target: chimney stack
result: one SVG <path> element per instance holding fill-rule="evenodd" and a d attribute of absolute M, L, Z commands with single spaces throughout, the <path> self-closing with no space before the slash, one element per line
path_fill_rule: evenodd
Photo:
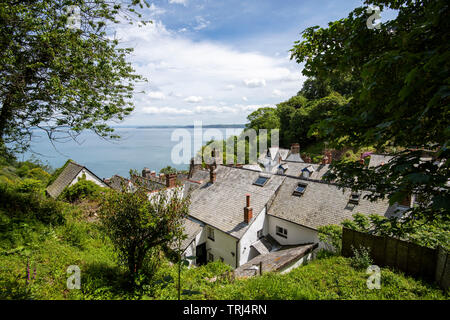
<path fill-rule="evenodd" d="M 217 173 L 216 166 L 214 163 L 212 166 L 211 164 L 209 168 L 210 170 L 210 183 L 215 183 L 216 181 L 216 175 Z"/>
<path fill-rule="evenodd" d="M 147 178 L 151 175 L 150 169 L 148 168 L 144 168 L 142 171 L 142 177 Z"/>
<path fill-rule="evenodd" d="M 246 207 L 244 207 L 244 222 L 248 224 L 249 224 L 251 220 L 253 217 L 253 210 L 250 206 L 250 194 L 246 194 Z"/>
<path fill-rule="evenodd" d="M 176 181 L 176 179 L 177 175 L 175 174 L 168 174 L 166 177 L 166 186 L 167 188 L 171 188 L 175 187 Z"/>
<path fill-rule="evenodd" d="M 292 144 L 291 145 L 291 154 L 299 154 L 300 152 L 300 147 L 299 143 L 294 143 Z"/>

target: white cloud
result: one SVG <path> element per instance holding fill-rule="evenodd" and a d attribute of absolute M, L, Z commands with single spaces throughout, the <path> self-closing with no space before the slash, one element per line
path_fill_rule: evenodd
<path fill-rule="evenodd" d="M 210 23 L 211 22 L 204 19 L 204 18 L 200 16 L 196 16 L 195 18 L 197 23 L 197 26 L 194 27 L 194 30 L 201 30 L 207 27 Z"/>
<path fill-rule="evenodd" d="M 190 96 L 186 98 L 183 100 L 189 103 L 197 103 L 203 101 L 203 98 L 200 96 Z"/>
<path fill-rule="evenodd" d="M 150 114 L 165 114 L 184 115 L 189 115 L 194 113 L 193 110 L 177 108 L 169 107 L 145 107 L 142 109 L 143 113 Z"/>
<path fill-rule="evenodd" d="M 242 97 L 243 102 L 244 101 L 248 101 L 248 98 L 244 96 L 245 97 Z"/>
<path fill-rule="evenodd" d="M 250 88 L 266 87 L 266 83 L 265 79 L 259 79 L 255 78 L 253 79 L 247 79 L 243 81 L 246 86 Z"/>
<path fill-rule="evenodd" d="M 182 4 L 186 6 L 187 4 L 187 0 L 169 0 L 169 3 L 172 4 Z"/>
<path fill-rule="evenodd" d="M 153 100 L 164 100 L 165 98 L 165 96 L 163 92 L 158 91 L 148 92 L 148 97 Z"/>
<path fill-rule="evenodd" d="M 276 97 L 280 97 L 283 96 L 283 92 L 277 89 L 274 89 L 272 92 L 272 96 Z"/>
<path fill-rule="evenodd" d="M 164 14 L 166 11 L 164 9 L 157 6 L 153 3 L 151 3 L 149 9 L 151 13 L 152 16 L 155 16 Z"/>
<path fill-rule="evenodd" d="M 275 89 L 281 91 L 284 97 L 295 95 L 301 87 L 301 75 L 298 65 L 281 57 L 243 50 L 208 40 L 195 41 L 188 38 L 189 33 L 168 30 L 161 22 L 155 19 L 153 24 L 149 24 L 140 28 L 134 25 L 120 25 L 117 29 L 117 36 L 123 43 L 123 47 L 135 47 L 130 59 L 137 73 L 147 78 L 149 82 L 138 86 L 135 91 L 145 90 L 147 94 L 135 94 L 135 112 L 127 119 L 127 123 L 140 124 L 168 124 L 167 115 L 184 115 L 176 120 L 181 124 L 190 124 L 195 118 L 210 123 L 245 123 L 247 115 L 258 106 L 268 105 L 272 106 L 280 102 L 280 98 L 274 96 Z M 204 106 L 192 105 L 201 103 L 207 100 L 209 106 L 217 106 L 214 112 Z M 242 106 L 243 96 L 252 102 L 252 106 Z M 152 101 L 151 106 L 148 105 L 149 97 Z M 218 114 L 215 119 L 211 114 Z M 155 115 L 148 118 L 148 114 Z M 193 102 L 187 104 L 188 100 Z"/>

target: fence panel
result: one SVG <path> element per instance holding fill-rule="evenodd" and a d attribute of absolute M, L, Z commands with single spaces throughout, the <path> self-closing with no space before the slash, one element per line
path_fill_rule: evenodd
<path fill-rule="evenodd" d="M 342 255 L 346 257 L 351 257 L 353 253 L 352 247 L 357 248 L 361 246 L 370 248 L 371 257 L 376 265 L 383 266 L 389 266 L 397 269 L 414 276 L 419 276 L 429 280 L 435 280 L 443 289 L 448 289 L 450 285 L 450 262 L 449 253 L 443 248 L 433 249 L 420 246 L 416 244 L 389 237 L 383 237 L 360 232 L 345 228 L 343 228 L 342 243 Z"/>

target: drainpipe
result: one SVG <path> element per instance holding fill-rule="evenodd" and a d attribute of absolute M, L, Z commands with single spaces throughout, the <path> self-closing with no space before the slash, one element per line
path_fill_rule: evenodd
<path fill-rule="evenodd" d="M 238 254 L 239 256 L 238 246 L 240 239 L 236 241 L 236 259 L 235 268 L 238 268 Z"/>

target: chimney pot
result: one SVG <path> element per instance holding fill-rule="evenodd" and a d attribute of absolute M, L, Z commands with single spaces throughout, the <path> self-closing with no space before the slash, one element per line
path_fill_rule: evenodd
<path fill-rule="evenodd" d="M 249 207 L 250 207 L 250 194 L 246 194 L 246 206 Z"/>

